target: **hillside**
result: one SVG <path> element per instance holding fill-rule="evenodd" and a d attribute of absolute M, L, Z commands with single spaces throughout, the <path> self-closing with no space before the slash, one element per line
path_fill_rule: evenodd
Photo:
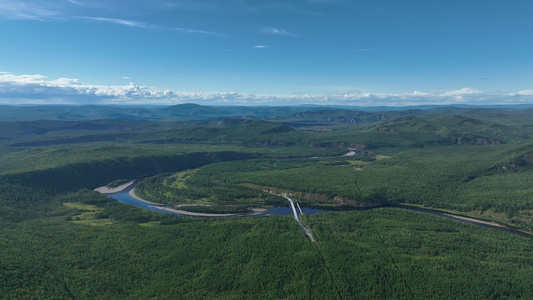
<path fill-rule="evenodd" d="M 65 107 L 11 107 L 10 117 L 0 122 L 0 238 L 3 248 L 0 257 L 0 298 L 13 299 L 243 299 L 350 299 L 529 299 L 533 274 L 530 234 L 519 235 L 446 218 L 404 207 L 435 209 L 509 227 L 516 232 L 533 232 L 533 128 L 529 109 L 443 107 L 405 110 L 359 111 L 332 107 L 256 108 L 250 107 L 216 108 L 190 105 L 171 107 L 128 107 L 119 114 L 116 107 L 80 107 L 70 111 Z M 240 212 L 276 210 L 287 206 L 287 200 L 279 195 L 289 195 L 299 207 L 330 211 L 299 216 L 316 241 L 309 240 L 292 216 L 267 216 L 205 219 L 163 214 L 124 204 L 92 190 L 99 186 L 127 182 L 136 178 L 135 195 L 154 202 L 180 206 L 191 211 Z"/>

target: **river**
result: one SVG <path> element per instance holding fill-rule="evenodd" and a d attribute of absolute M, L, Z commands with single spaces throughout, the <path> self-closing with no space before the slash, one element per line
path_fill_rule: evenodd
<path fill-rule="evenodd" d="M 446 213 L 439 211 L 430 209 L 399 205 L 398 208 L 421 212 L 430 214 L 476 225 L 484 228 L 497 229 L 509 233 L 531 238 L 533 238 L 533 234 L 521 231 L 504 224 L 482 220 L 450 213 Z M 186 215 L 178 212 L 170 206 L 151 203 L 137 199 L 129 193 L 135 186 L 133 181 L 115 189 L 120 191 L 112 193 L 105 193 L 111 198 L 115 199 L 120 202 L 127 204 L 161 213 L 172 214 L 176 216 L 183 216 Z M 203 216 L 206 217 L 249 216 L 259 216 L 278 215 L 282 216 L 289 215 L 293 215 L 293 210 L 289 204 L 288 206 L 269 209 L 259 212 L 243 214 L 219 215 L 214 214 Z M 306 214 L 311 215 L 323 212 L 330 212 L 333 210 L 328 210 L 305 207 L 301 207 L 301 211 Z M 105 188 L 101 187 L 96 190 L 104 193 Z M 187 216 L 195 213 L 186 212 Z"/>
<path fill-rule="evenodd" d="M 533 234 L 521 231 L 517 229 L 501 223 L 494 222 L 468 217 L 463 216 L 456 214 L 451 213 L 447 213 L 435 210 L 408 206 L 398 206 L 399 208 L 421 212 L 430 214 L 455 220 L 472 224 L 485 228 L 493 229 L 497 229 L 505 232 L 530 238 L 533 238 Z"/>
<path fill-rule="evenodd" d="M 174 211 L 168 211 L 173 207 L 164 205 L 158 205 L 151 203 L 146 202 L 135 198 L 130 195 L 130 191 L 135 188 L 133 187 L 136 185 L 132 184 L 118 192 L 108 194 L 108 197 L 115 199 L 120 202 L 131 205 L 141 208 L 147 209 L 158 212 L 176 215 L 177 216 L 184 216 L 184 214 L 181 214 Z M 257 216 L 278 215 L 282 216 L 287 215 L 292 215 L 293 213 L 291 207 L 278 207 L 269 209 L 256 213 L 249 213 L 244 216 Z M 302 208 L 302 212 L 311 215 L 322 212 L 329 212 L 332 210 L 327 210 L 303 207 Z"/>

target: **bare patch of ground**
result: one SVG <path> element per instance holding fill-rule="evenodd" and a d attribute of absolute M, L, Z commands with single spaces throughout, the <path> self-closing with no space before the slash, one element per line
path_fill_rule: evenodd
<path fill-rule="evenodd" d="M 104 194 L 111 194 L 115 193 L 120 192 L 132 185 L 135 181 L 133 180 L 129 182 L 119 186 L 115 188 L 109 188 L 106 186 L 99 187 L 93 190 L 96 190 L 94 191 Z"/>

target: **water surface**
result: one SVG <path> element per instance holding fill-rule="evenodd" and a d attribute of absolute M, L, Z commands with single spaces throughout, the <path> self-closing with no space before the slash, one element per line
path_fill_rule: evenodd
<path fill-rule="evenodd" d="M 175 212 L 160 209 L 163 207 L 171 208 L 171 206 L 160 206 L 144 202 L 134 198 L 129 193 L 135 186 L 134 184 L 129 187 L 119 192 L 107 195 L 109 197 L 115 199 L 120 202 L 142 208 L 157 212 L 175 215 L 176 216 L 185 216 Z M 512 228 L 494 224 L 494 225 L 479 223 L 457 218 L 452 215 L 428 209 L 412 207 L 402 206 L 400 208 L 422 212 L 459 221 L 477 225 L 478 226 L 486 228 L 497 229 L 509 233 L 524 236 L 532 239 L 533 235 Z M 292 210 L 288 204 L 286 207 L 278 207 L 266 210 L 259 213 L 252 213 L 246 215 L 248 216 L 262 216 L 275 215 L 284 216 L 293 214 Z M 333 210 L 328 210 L 304 207 L 301 207 L 303 213 L 310 215 L 323 212 L 330 212 Z"/>
<path fill-rule="evenodd" d="M 119 202 L 135 206 L 141 208 L 163 213 L 172 214 L 178 216 L 184 216 L 178 213 L 160 209 L 162 207 L 171 208 L 171 206 L 160 206 L 144 202 L 133 197 L 128 193 L 135 187 L 133 185 L 119 192 L 107 195 L 109 197 L 115 199 Z M 278 215 L 280 216 L 291 215 L 293 214 L 291 209 L 288 205 L 287 207 L 278 207 L 271 209 L 266 210 L 260 213 L 250 214 L 250 216 L 257 216 Z M 328 212 L 332 210 L 326 210 L 310 208 L 302 207 L 302 212 L 311 215 L 321 212 Z"/>

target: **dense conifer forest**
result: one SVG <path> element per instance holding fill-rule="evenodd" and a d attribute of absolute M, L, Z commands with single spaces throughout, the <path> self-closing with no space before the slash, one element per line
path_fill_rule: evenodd
<path fill-rule="evenodd" d="M 0 130 L 0 293 L 1 299 L 530 299 L 533 288 L 533 241 L 528 237 L 402 208 L 406 206 L 431 208 L 506 225 L 525 232 L 533 232 L 533 127 L 530 109 L 448 107 L 387 111 L 367 111 L 340 109 L 267 108 L 214 108 L 194 106 L 178 106 L 151 110 L 142 120 L 126 109 L 118 118 L 112 107 L 70 108 L 68 115 L 64 107 L 20 107 L 4 110 Z M 299 216 L 316 241 L 311 241 L 292 216 L 202 218 L 162 214 L 124 204 L 93 190 L 101 186 L 116 187 L 136 178 L 135 193 L 143 199 L 191 211 L 213 213 L 241 213 L 288 205 L 283 193 L 303 207 L 326 208 L 332 212 Z"/>

